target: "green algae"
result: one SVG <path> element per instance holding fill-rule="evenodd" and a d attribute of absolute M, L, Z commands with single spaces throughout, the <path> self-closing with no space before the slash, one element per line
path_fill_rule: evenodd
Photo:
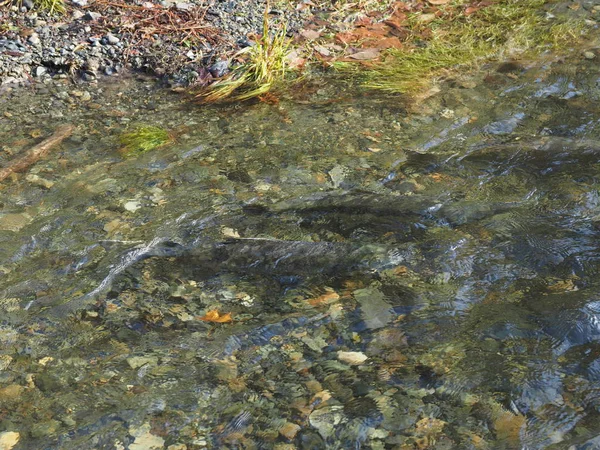
<path fill-rule="evenodd" d="M 119 137 L 119 141 L 122 146 L 123 153 L 128 156 L 136 156 L 161 147 L 173 141 L 172 136 L 164 129 L 156 126 L 144 125 L 139 125 L 134 130 L 123 133 Z"/>

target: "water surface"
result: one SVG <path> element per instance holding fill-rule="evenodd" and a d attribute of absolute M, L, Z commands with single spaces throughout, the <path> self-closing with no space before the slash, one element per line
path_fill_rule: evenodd
<path fill-rule="evenodd" d="M 549 60 L 486 67 L 469 90 L 460 81 L 446 83 L 440 94 L 416 106 L 399 97 L 367 95 L 336 85 L 305 85 L 275 105 L 262 103 L 217 108 L 193 106 L 138 79 L 104 86 L 91 102 L 75 102 L 67 109 L 51 89 L 4 102 L 10 115 L 0 125 L 1 160 L 8 160 L 63 122 L 74 123 L 79 129 L 61 147 L 26 173 L 2 183 L 0 219 L 0 431 L 20 433 L 18 448 L 78 449 L 219 448 L 517 449 L 600 449 L 600 292 L 599 287 L 600 177 L 600 72 L 592 60 Z M 118 148 L 118 134 L 137 121 L 172 129 L 178 139 L 172 146 L 135 158 L 124 158 Z M 233 322 L 202 321 L 213 312 L 231 315 Z"/>

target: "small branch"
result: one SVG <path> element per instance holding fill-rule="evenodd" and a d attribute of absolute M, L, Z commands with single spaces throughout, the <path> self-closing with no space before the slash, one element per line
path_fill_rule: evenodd
<path fill-rule="evenodd" d="M 74 125 L 65 125 L 58 128 L 53 135 L 46 139 L 29 150 L 23 156 L 9 162 L 8 165 L 0 170 L 0 182 L 2 181 L 13 173 L 22 171 L 34 164 L 40 159 L 46 156 L 52 148 L 60 143 L 66 138 L 71 135 L 74 129 Z"/>

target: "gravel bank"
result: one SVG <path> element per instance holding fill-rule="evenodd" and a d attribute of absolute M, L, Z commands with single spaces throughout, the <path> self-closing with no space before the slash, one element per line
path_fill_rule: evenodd
<path fill-rule="evenodd" d="M 70 78 L 76 81 L 93 82 L 102 77 L 110 77 L 128 70 L 141 71 L 155 75 L 172 85 L 203 84 L 227 72 L 229 58 L 239 49 L 252 44 L 253 38 L 261 33 L 265 2 L 261 0 L 212 0 L 207 3 L 200 0 L 187 0 L 183 2 L 175 0 L 149 1 L 133 0 L 66 0 L 66 12 L 62 15 L 51 15 L 35 9 L 31 0 L 24 0 L 19 4 L 7 3 L 0 7 L 0 85 L 7 87 L 36 81 L 47 82 L 52 79 Z M 274 21 L 285 19 L 289 34 L 296 32 L 308 13 L 294 10 L 290 4 L 282 2 L 269 10 Z"/>

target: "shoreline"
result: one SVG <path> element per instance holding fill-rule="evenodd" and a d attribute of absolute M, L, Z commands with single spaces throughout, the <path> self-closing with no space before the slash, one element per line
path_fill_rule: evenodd
<path fill-rule="evenodd" d="M 265 3 L 260 0 L 216 2 L 204 6 L 200 0 L 181 2 L 170 0 L 148 2 L 121 0 L 66 0 L 64 14 L 50 14 L 33 9 L 30 1 L 24 0 L 21 7 L 6 2 L 0 12 L 0 86 L 14 86 L 67 78 L 75 83 L 94 82 L 100 78 L 110 78 L 125 72 L 149 74 L 168 86 L 204 86 L 227 73 L 232 56 L 241 49 L 253 44 L 252 38 L 261 34 Z M 285 18 L 290 36 L 296 32 L 307 17 L 307 12 L 270 8 L 270 16 L 275 22 L 280 18 Z"/>
<path fill-rule="evenodd" d="M 559 41 L 570 45 L 569 39 L 587 41 L 600 20 L 600 5 L 597 0 L 586 0 L 577 8 L 565 1 L 555 3 L 533 0 L 523 6 L 512 0 L 498 0 L 494 2 L 451 2 L 447 0 L 418 0 L 357 3 L 325 0 L 315 3 L 309 0 L 293 3 L 280 0 L 212 0 L 207 4 L 194 0 L 185 3 L 174 0 L 53 0 L 64 3 L 64 14 L 50 14 L 34 9 L 32 0 L 0 0 L 0 97 L 23 86 L 43 91 L 54 86 L 71 87 L 75 96 L 86 101 L 95 84 L 111 83 L 127 77 L 151 77 L 159 86 L 181 91 L 189 88 L 198 91 L 221 84 L 233 70 L 247 63 L 239 51 L 252 46 L 264 47 L 265 8 L 269 9 L 268 20 L 275 31 L 284 29 L 291 46 L 286 54 L 279 54 L 289 69 L 303 68 L 306 63 L 328 67 L 347 78 L 362 77 L 367 87 L 419 97 L 431 80 L 438 81 L 462 75 L 455 67 L 470 69 L 483 62 L 527 58 L 527 45 L 533 41 L 532 48 L 553 50 Z M 480 43 L 484 41 L 486 19 L 494 15 L 496 22 L 506 16 L 506 29 L 522 32 L 522 43 L 511 47 L 510 40 L 518 40 L 518 33 L 506 40 L 502 31 L 488 39 L 501 41 L 481 50 Z M 471 44 L 455 50 L 463 44 L 454 37 L 473 33 Z M 597 47 L 585 52 L 585 59 L 596 59 L 600 53 Z M 535 35 L 548 27 L 553 27 L 549 37 Z M 519 22 L 519 14 L 532 14 Z M 270 50 L 265 50 L 265 59 L 273 56 Z M 526 28 L 529 20 L 536 23 Z"/>

